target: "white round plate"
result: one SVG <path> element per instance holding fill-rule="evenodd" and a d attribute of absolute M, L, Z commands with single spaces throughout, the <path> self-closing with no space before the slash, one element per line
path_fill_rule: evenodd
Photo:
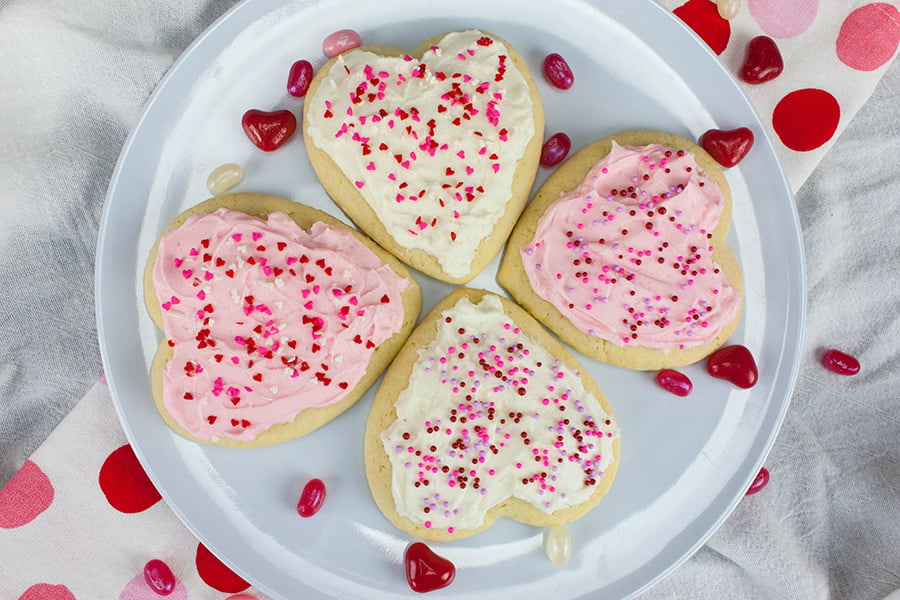
<path fill-rule="evenodd" d="M 627 371 L 579 357 L 613 404 L 622 432 L 622 461 L 612 490 L 597 508 L 570 527 L 575 548 L 566 567 L 555 568 L 541 551 L 542 531 L 504 518 L 488 531 L 463 541 L 431 546 L 458 566 L 456 581 L 430 597 L 479 598 L 624 598 L 647 588 L 696 551 L 733 509 L 760 468 L 786 412 L 797 368 L 805 306 L 804 268 L 798 221 L 786 180 L 758 116 L 738 86 L 704 44 L 676 18 L 650 0 L 612 0 L 541 2 L 458 0 L 451 2 L 392 0 L 378 2 L 255 0 L 239 4 L 214 24 L 177 61 L 157 89 L 124 148 L 109 189 L 98 246 L 95 296 L 101 349 L 112 396 L 128 438 L 145 469 L 169 505 L 204 544 L 246 580 L 273 597 L 399 598 L 416 596 L 406 584 L 401 556 L 411 539 L 388 523 L 372 501 L 364 473 L 362 440 L 372 389 L 346 414 L 308 436 L 270 448 L 231 450 L 192 443 L 171 432 L 157 413 L 150 391 L 148 367 L 161 336 L 143 306 L 142 273 L 149 249 L 166 223 L 179 212 L 207 198 L 206 179 L 211 170 L 227 161 L 242 164 L 247 176 L 236 190 L 278 194 L 322 209 L 346 220 L 316 181 L 299 134 L 275 153 L 260 153 L 245 136 L 239 123 L 246 109 L 291 109 L 299 116 L 303 102 L 285 93 L 289 65 L 302 57 L 322 65 L 321 40 L 337 29 L 355 28 L 366 42 L 412 49 L 423 39 L 448 30 L 480 28 L 500 35 L 519 49 L 535 73 L 547 117 L 547 135 L 563 130 L 573 138 L 573 150 L 622 129 L 655 128 L 695 139 L 708 128 L 751 127 L 757 143 L 739 167 L 726 171 L 734 194 L 734 222 L 729 240 L 745 268 L 746 310 L 731 342 L 749 346 L 760 368 L 759 384 L 747 391 L 707 376 L 702 363 L 682 369 L 694 382 L 694 393 L 682 400 L 656 386 L 653 373 Z M 542 58 L 553 51 L 567 57 L 577 77 L 573 89 L 563 92 L 550 88 L 541 75 Z M 327 482 L 328 500 L 314 519 L 300 519 L 294 510 L 303 483 L 314 476 Z M 420 275 L 425 313 L 452 288 Z M 470 285 L 499 292 L 496 261 Z M 536 187 L 550 170 L 541 168 Z"/>

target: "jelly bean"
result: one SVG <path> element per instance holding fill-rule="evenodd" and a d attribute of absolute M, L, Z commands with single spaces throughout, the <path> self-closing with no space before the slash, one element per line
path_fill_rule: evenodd
<path fill-rule="evenodd" d="M 245 112 L 242 118 L 242 126 L 249 139 L 262 151 L 271 152 L 281 147 L 295 132 L 297 125 L 296 117 L 289 110 L 265 111 L 252 109 Z"/>
<path fill-rule="evenodd" d="M 414 542 L 407 547 L 404 558 L 407 581 L 410 587 L 414 591 L 423 593 L 443 588 L 451 584 L 455 577 L 456 571 L 455 565 L 450 561 L 434 553 L 426 544 L 419 542 Z"/>
<path fill-rule="evenodd" d="M 571 535 L 564 526 L 560 525 L 547 529 L 544 542 L 544 549 L 547 556 L 552 563 L 557 566 L 562 566 L 567 563 L 571 554 L 572 542 Z"/>
<path fill-rule="evenodd" d="M 747 154 L 753 145 L 754 137 L 753 131 L 746 127 L 742 127 L 730 130 L 710 129 L 700 136 L 699 143 L 707 153 L 722 166 L 730 168 L 739 163 Z"/>
<path fill-rule="evenodd" d="M 769 481 L 770 477 L 768 470 L 763 466 L 747 490 L 745 495 L 751 495 L 756 493 L 766 486 Z"/>
<path fill-rule="evenodd" d="M 149 587 L 156 593 L 163 596 L 171 594 L 174 590 L 176 586 L 176 579 L 168 565 L 160 559 L 154 559 L 146 563 L 143 571 L 144 577 Z"/>
<path fill-rule="evenodd" d="M 207 181 L 207 189 L 214 195 L 218 195 L 227 191 L 236 185 L 242 180 L 244 175 L 242 167 L 235 163 L 226 163 L 218 167 L 211 172 Z"/>
<path fill-rule="evenodd" d="M 304 487 L 301 493 L 297 506 L 297 511 L 302 517 L 307 518 L 316 514 L 320 509 L 324 501 L 326 494 L 325 483 L 321 480 L 316 478 L 310 480 Z"/>
<path fill-rule="evenodd" d="M 835 373 L 848 376 L 854 375 L 858 373 L 860 369 L 860 363 L 856 358 L 850 355 L 836 349 L 829 349 L 823 356 L 823 363 L 826 368 Z"/>
<path fill-rule="evenodd" d="M 554 87 L 564 90 L 571 88 L 574 82 L 574 75 L 567 61 L 560 55 L 556 53 L 552 53 L 546 56 L 543 65 L 543 70 L 547 79 Z"/>
<path fill-rule="evenodd" d="M 709 356 L 706 365 L 707 371 L 711 376 L 729 381 L 736 386 L 746 389 L 754 386 L 758 379 L 758 370 L 754 358 L 748 349 L 741 345 L 732 345 L 721 348 Z"/>
<path fill-rule="evenodd" d="M 550 137 L 545 143 L 542 148 L 540 159 L 540 164 L 547 167 L 552 167 L 564 160 L 570 151 L 571 145 L 571 140 L 565 133 L 559 132 Z"/>
<path fill-rule="evenodd" d="M 780 75 L 784 68 L 784 62 L 776 42 L 768 36 L 761 35 L 752 38 L 748 44 L 745 60 L 739 73 L 741 80 L 747 83 L 757 85 L 771 80 Z"/>
<path fill-rule="evenodd" d="M 287 83 L 287 90 L 290 95 L 296 97 L 301 97 L 305 96 L 307 92 L 314 73 L 312 64 L 306 60 L 298 60 L 292 66 L 289 72 Z"/>
<path fill-rule="evenodd" d="M 665 369 L 656 374 L 656 381 L 665 390 L 675 395 L 683 397 L 688 396 L 692 390 L 692 382 L 686 375 L 678 371 L 671 369 Z"/>
<path fill-rule="evenodd" d="M 738 14 L 740 10 L 740 0 L 716 0 L 718 14 L 722 18 L 728 20 L 734 19 Z"/>
<path fill-rule="evenodd" d="M 335 32 L 326 37 L 323 43 L 323 53 L 330 58 L 361 45 L 361 37 L 356 31 L 349 29 L 343 29 Z"/>

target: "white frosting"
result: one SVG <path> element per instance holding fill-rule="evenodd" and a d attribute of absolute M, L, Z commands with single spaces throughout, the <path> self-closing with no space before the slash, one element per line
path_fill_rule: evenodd
<path fill-rule="evenodd" d="M 507 48 L 479 31 L 451 32 L 421 58 L 380 56 L 360 49 L 341 54 L 307 102 L 312 103 L 306 113 L 308 132 L 315 146 L 325 151 L 360 191 L 390 235 L 402 247 L 422 250 L 434 256 L 448 276 L 467 276 L 478 245 L 492 231 L 510 199 L 515 169 L 535 131 L 532 100 L 526 79 L 509 58 Z"/>
<path fill-rule="evenodd" d="M 584 387 L 581 377 L 513 324 L 496 295 L 485 295 L 477 306 L 464 298 L 442 314 L 435 340 L 419 350 L 419 357 L 413 366 L 409 386 L 400 393 L 395 404 L 397 419 L 380 436 L 392 465 L 392 492 L 398 513 L 423 526 L 450 530 L 481 527 L 487 510 L 513 496 L 549 513 L 584 502 L 591 496 L 613 458 L 612 442 L 620 435 L 615 420 Z"/>

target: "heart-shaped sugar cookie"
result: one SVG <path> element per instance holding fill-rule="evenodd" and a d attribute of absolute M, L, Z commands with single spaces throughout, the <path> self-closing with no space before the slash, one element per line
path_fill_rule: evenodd
<path fill-rule="evenodd" d="M 619 429 L 602 392 L 575 359 L 524 310 L 495 294 L 460 287 L 438 304 L 421 322 L 389 368 L 373 402 L 366 433 L 365 456 L 368 479 L 377 505 L 393 524 L 421 539 L 441 541 L 465 538 L 488 527 L 503 515 L 536 526 L 558 525 L 580 517 L 598 503 L 611 486 L 619 461 Z"/>
<path fill-rule="evenodd" d="M 717 162 L 698 145 L 678 136 L 657 131 L 626 131 L 590 144 L 562 164 L 536 194 L 512 234 L 497 277 L 518 302 L 567 343 L 593 358 L 632 369 L 655 370 L 694 363 L 721 346 L 738 324 L 742 305 L 742 277 L 739 262 L 726 240 L 731 218 L 731 198 L 726 178 Z"/>
<path fill-rule="evenodd" d="M 527 200 L 536 173 L 543 134 L 543 113 L 537 89 L 524 60 L 511 46 L 495 36 L 478 31 L 451 32 L 428 40 L 410 54 L 394 47 L 362 47 L 341 54 L 324 65 L 315 76 L 306 97 L 303 132 L 310 160 L 324 188 L 361 229 L 406 263 L 431 276 L 452 283 L 465 283 L 483 269 L 500 250 Z"/>
<path fill-rule="evenodd" d="M 420 305 L 419 287 L 400 263 L 381 248 L 324 213 L 284 199 L 260 194 L 226 194 L 210 199 L 179 215 L 164 231 L 151 252 L 145 273 L 145 296 L 150 315 L 164 334 L 151 368 L 152 387 L 159 411 L 171 427 L 189 439 L 227 446 L 261 446 L 300 436 L 326 423 L 355 402 L 391 360 L 415 324 Z"/>

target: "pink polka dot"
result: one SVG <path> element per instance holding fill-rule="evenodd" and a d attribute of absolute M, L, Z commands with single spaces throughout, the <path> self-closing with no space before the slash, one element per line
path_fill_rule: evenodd
<path fill-rule="evenodd" d="M 823 145 L 835 134 L 840 118 L 840 105 L 830 93 L 820 89 L 808 88 L 791 92 L 780 100 L 773 111 L 772 121 L 773 127 L 784 145 L 795 151 L 810 151 Z"/>
<path fill-rule="evenodd" d="M 771 37 L 782 39 L 794 37 L 806 31 L 814 21 L 818 10 L 818 0 L 795 0 L 791 1 L 779 0 L 748 0 L 748 8 L 751 15 L 763 31 Z"/>
<path fill-rule="evenodd" d="M 48 477 L 35 463 L 29 460 L 20 469 L 0 492 L 0 527 L 7 529 L 19 527 L 29 523 L 50 506 L 54 498 L 54 489 Z"/>
<path fill-rule="evenodd" d="M 862 71 L 872 71 L 884 65 L 894 56 L 900 43 L 900 11 L 895 7 L 886 3 L 872 3 L 863 6 L 850 13 L 842 24 L 836 42 L 836 50 L 839 60 L 851 68 Z"/>
<path fill-rule="evenodd" d="M 225 600 L 260 600 L 257 597 L 249 594 L 238 594 L 230 596 Z"/>
<path fill-rule="evenodd" d="M 65 585 L 55 585 L 44 583 L 40 583 L 30 587 L 20 596 L 18 600 L 77 600 L 74 595 Z"/>
<path fill-rule="evenodd" d="M 130 580 L 119 596 L 119 600 L 161 600 L 163 597 L 156 593 L 147 583 L 142 572 Z M 188 600 L 188 594 L 186 589 L 182 582 L 176 578 L 176 586 L 169 595 L 165 596 L 166 600 Z"/>

